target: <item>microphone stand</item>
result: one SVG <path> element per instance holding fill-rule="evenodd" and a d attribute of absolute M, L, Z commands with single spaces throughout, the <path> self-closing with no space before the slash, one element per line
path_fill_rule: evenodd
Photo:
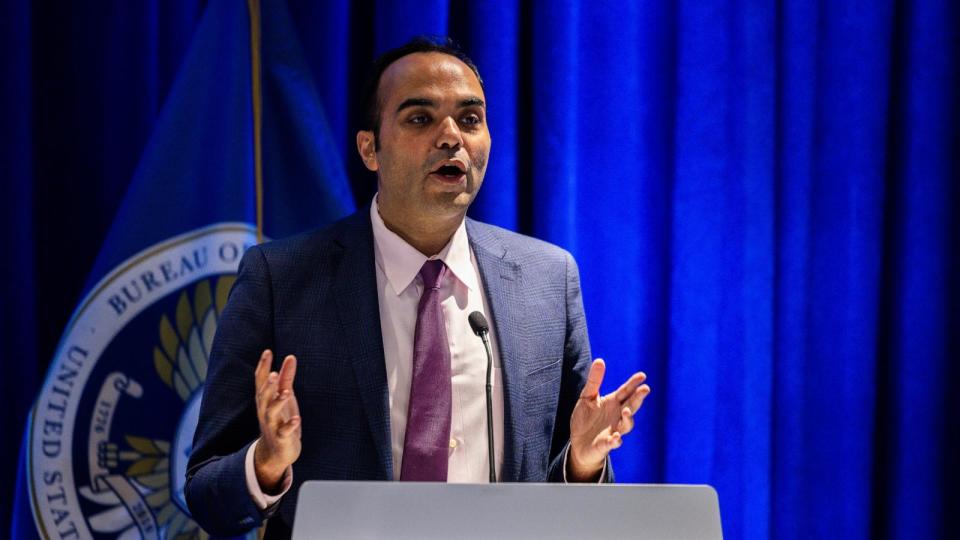
<path fill-rule="evenodd" d="M 494 447 L 493 423 L 492 412 L 492 353 L 487 331 L 484 331 L 480 336 L 484 344 L 487 355 L 486 386 L 486 401 L 487 423 L 488 452 L 489 468 L 489 479 L 490 483 L 497 483 L 496 477 Z"/>
<path fill-rule="evenodd" d="M 469 323 L 474 333 L 482 339 L 485 348 L 487 359 L 486 382 L 486 401 L 487 423 L 489 478 L 490 483 L 496 483 L 496 473 L 495 464 L 492 404 L 492 371 L 493 367 L 492 352 L 489 337 L 489 325 L 482 313 L 478 311 L 475 311 L 468 316 Z"/>

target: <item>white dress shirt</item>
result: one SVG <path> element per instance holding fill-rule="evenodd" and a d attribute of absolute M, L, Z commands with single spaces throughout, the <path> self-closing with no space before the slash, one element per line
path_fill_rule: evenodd
<path fill-rule="evenodd" d="M 483 343 L 470 328 L 467 316 L 475 310 L 483 313 L 490 325 L 490 337 L 493 354 L 493 420 L 495 464 L 499 479 L 503 460 L 504 407 L 502 382 L 495 324 L 488 305 L 476 259 L 470 248 L 465 223 L 461 223 L 448 244 L 431 259 L 441 259 L 449 269 L 440 288 L 441 307 L 450 348 L 452 397 L 452 415 L 448 473 L 448 482 L 484 483 L 489 481 L 485 391 L 487 358 Z M 394 479 L 400 479 L 410 391 L 412 380 L 413 346 L 419 300 L 423 291 L 419 271 L 428 258 L 387 228 L 379 214 L 375 196 L 370 212 L 374 241 L 378 300 L 389 395 L 390 425 Z M 246 483 L 253 499 L 262 510 L 273 504 L 290 488 L 293 474 L 289 468 L 285 474 L 280 495 L 272 496 L 263 493 L 256 479 L 253 460 L 255 442 L 246 455 Z"/>
<path fill-rule="evenodd" d="M 481 311 L 490 324 L 490 337 L 493 354 L 493 420 L 495 464 L 499 478 L 503 455 L 503 390 L 495 327 L 486 300 L 477 263 L 468 241 L 465 223 L 461 223 L 448 244 L 432 258 L 442 260 L 448 269 L 440 288 L 441 308 L 450 349 L 452 413 L 448 474 L 448 482 L 482 483 L 489 480 L 485 390 L 487 357 L 482 340 L 473 333 L 468 321 L 470 312 Z M 419 301 L 424 287 L 418 273 L 428 258 L 386 227 L 374 203 L 371 207 L 381 328 L 389 393 L 391 437 L 394 479 L 400 476 L 412 376 L 414 338 Z"/>

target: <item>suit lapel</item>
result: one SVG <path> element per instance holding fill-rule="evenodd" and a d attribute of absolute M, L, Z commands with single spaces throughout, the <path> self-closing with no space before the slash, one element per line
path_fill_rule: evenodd
<path fill-rule="evenodd" d="M 373 440 L 378 450 L 383 478 L 387 480 L 393 479 L 389 418 L 389 398 L 379 313 L 379 302 L 377 293 L 372 229 L 368 212 L 361 210 L 340 224 L 342 228 L 336 236 L 338 244 L 342 247 L 341 257 L 335 273 L 334 289 L 343 331 L 342 335 L 348 344 L 355 376 Z"/>
<path fill-rule="evenodd" d="M 524 298 L 522 292 L 522 274 L 520 265 L 510 260 L 506 247 L 494 230 L 468 219 L 467 228 L 471 246 L 476 257 L 492 314 L 498 344 L 503 377 L 504 395 L 504 454 L 500 480 L 507 482 L 519 481 L 523 446 L 523 438 L 521 429 L 523 414 L 523 374 L 521 369 L 525 348 L 519 332 L 521 316 L 524 310 Z"/>

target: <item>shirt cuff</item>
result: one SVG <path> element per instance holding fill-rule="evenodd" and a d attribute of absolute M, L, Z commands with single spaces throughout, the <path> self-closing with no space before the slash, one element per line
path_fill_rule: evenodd
<path fill-rule="evenodd" d="M 263 492 L 256 477 L 254 461 L 254 454 L 259 438 L 254 443 L 249 446 L 245 458 L 245 472 L 246 484 L 250 495 L 254 502 L 261 511 L 267 510 L 272 506 L 276 504 L 290 488 L 292 484 L 292 467 L 288 467 L 285 471 L 281 483 L 281 490 L 279 494 L 275 495 L 269 495 Z"/>
<path fill-rule="evenodd" d="M 570 451 L 570 445 L 568 444 L 565 449 L 565 451 L 562 465 L 563 475 L 563 479 L 564 483 L 569 483 L 567 476 L 567 462 Z M 607 468 L 609 460 L 609 456 L 604 460 L 604 464 L 599 477 L 597 484 L 602 484 L 606 478 Z"/>

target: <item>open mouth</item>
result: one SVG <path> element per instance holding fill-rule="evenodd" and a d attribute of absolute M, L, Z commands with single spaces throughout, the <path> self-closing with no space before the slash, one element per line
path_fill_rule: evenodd
<path fill-rule="evenodd" d="M 437 175 L 447 180 L 459 180 L 465 173 L 465 166 L 458 162 L 448 162 L 435 169 L 431 174 Z"/>

